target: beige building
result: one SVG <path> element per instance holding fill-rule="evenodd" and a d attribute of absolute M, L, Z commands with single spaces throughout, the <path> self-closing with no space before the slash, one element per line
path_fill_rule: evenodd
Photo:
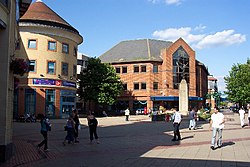
<path fill-rule="evenodd" d="M 13 98 L 14 86 L 14 82 L 13 71 L 10 70 L 10 63 L 14 56 L 15 48 L 16 43 L 18 39 L 18 26 L 17 22 L 20 16 L 21 16 L 25 13 L 31 2 L 31 0 L 15 1 L 17 0 L 0 0 L 0 54 L 1 52 L 0 61 L 0 93 L 1 91 L 0 100 L 1 105 L 0 112 L 0 163 L 6 160 L 11 156 L 13 152 L 12 133 L 12 126 L 13 128 L 12 120 Z"/>
<path fill-rule="evenodd" d="M 82 43 L 83 39 L 77 30 L 68 23 L 45 4 L 39 0 L 30 5 L 28 10 L 20 19 L 19 25 L 20 27 L 20 42 L 16 53 L 16 57 L 24 59 L 29 62 L 29 72 L 21 76 L 17 76 L 19 80 L 19 84 L 15 92 L 15 96 L 14 115 L 17 117 L 21 115 L 32 114 L 38 115 L 39 114 L 44 114 L 51 118 L 64 118 L 68 116 L 76 106 L 76 98 L 77 58 L 78 45 Z"/>

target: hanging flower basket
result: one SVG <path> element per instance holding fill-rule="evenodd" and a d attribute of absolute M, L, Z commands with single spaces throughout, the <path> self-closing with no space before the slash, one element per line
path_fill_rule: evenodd
<path fill-rule="evenodd" d="M 28 72 L 29 68 L 28 64 L 24 59 L 20 59 L 16 58 L 17 59 L 12 60 L 10 64 L 10 70 L 14 71 L 13 72 L 13 74 L 15 74 L 23 76 L 24 74 L 24 73 Z"/>

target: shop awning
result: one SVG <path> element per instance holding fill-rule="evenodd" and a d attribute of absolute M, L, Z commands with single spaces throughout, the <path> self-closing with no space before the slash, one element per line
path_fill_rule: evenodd
<path fill-rule="evenodd" d="M 178 101 L 179 99 L 179 97 L 177 96 L 152 96 L 149 98 L 153 101 Z M 203 98 L 195 96 L 190 96 L 189 99 L 191 101 L 199 101 L 203 100 Z"/>

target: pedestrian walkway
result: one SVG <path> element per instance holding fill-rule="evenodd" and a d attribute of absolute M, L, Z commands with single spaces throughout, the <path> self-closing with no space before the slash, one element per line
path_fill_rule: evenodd
<path fill-rule="evenodd" d="M 250 166 L 250 127 L 241 128 L 238 114 L 231 113 L 225 113 L 226 123 L 223 132 L 223 144 L 222 148 L 214 150 L 210 149 L 211 136 L 212 132 L 208 130 L 209 125 L 208 122 L 198 122 L 198 130 L 188 130 L 188 120 L 184 120 L 181 125 L 181 130 L 182 140 L 178 141 L 172 142 L 172 122 L 152 122 L 148 116 L 141 115 L 131 116 L 129 121 L 125 121 L 125 116 L 121 117 L 110 117 L 98 118 L 99 123 L 98 132 L 101 144 L 89 144 L 89 136 L 86 118 L 80 118 L 82 129 L 79 131 L 80 143 L 63 146 L 62 143 L 66 133 L 63 129 L 66 120 L 51 120 L 53 125 L 52 130 L 49 134 L 49 152 L 45 152 L 36 148 L 36 145 L 43 139 L 39 132 L 40 127 L 39 123 L 14 123 L 14 135 L 13 140 L 15 147 L 15 154 L 10 160 L 5 163 L 0 165 L 2 167 L 29 167 L 33 166 L 40 167 L 54 167 L 61 166 L 84 167 L 150 167 L 154 166 L 161 167 L 215 167 L 245 167 Z"/>

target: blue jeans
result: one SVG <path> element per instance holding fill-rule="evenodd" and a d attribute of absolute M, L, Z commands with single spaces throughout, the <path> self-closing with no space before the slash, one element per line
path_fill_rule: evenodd
<path fill-rule="evenodd" d="M 215 146 L 216 138 L 217 133 L 218 135 L 217 146 L 221 146 L 222 144 L 222 129 L 217 128 L 213 128 L 212 137 L 211 146 Z"/>
<path fill-rule="evenodd" d="M 190 119 L 189 127 L 191 130 L 192 126 L 194 130 L 196 127 L 196 120 L 194 119 Z"/>

